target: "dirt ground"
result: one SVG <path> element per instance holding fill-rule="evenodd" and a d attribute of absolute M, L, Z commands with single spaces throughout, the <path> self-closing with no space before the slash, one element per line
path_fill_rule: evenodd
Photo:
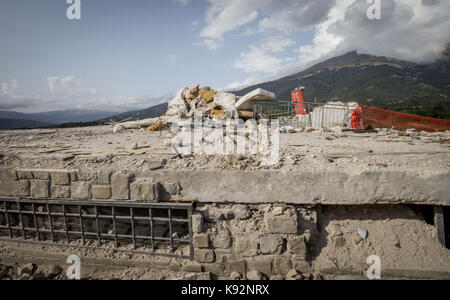
<path fill-rule="evenodd" d="M 0 280 L 68 280 L 67 271 L 70 265 L 65 262 L 70 255 L 77 255 L 81 261 L 81 280 L 188 280 L 209 279 L 208 274 L 188 272 L 173 270 L 170 266 L 176 265 L 179 270 L 190 261 L 180 259 L 109 251 L 105 250 L 81 249 L 51 246 L 46 246 L 18 243 L 0 242 Z"/>
<path fill-rule="evenodd" d="M 393 169 L 397 170 L 408 169 L 450 169 L 450 132 L 443 133 L 411 132 L 402 133 L 392 130 L 381 130 L 375 133 L 355 133 L 351 132 L 315 130 L 316 131 L 280 134 L 280 163 L 270 167 L 261 164 L 261 159 L 258 155 L 214 156 L 199 155 L 184 157 L 175 156 L 170 147 L 172 134 L 167 131 L 159 132 L 147 132 L 143 130 L 129 130 L 114 134 L 111 126 L 67 129 L 48 129 L 0 131 L 0 165 L 24 168 L 83 169 L 147 170 L 156 164 L 162 168 L 200 170 L 205 169 L 228 170 L 254 170 L 270 168 L 288 170 L 315 170 L 319 169 L 340 170 L 344 169 L 358 171 L 378 169 Z"/>
<path fill-rule="evenodd" d="M 320 235 L 313 249 L 314 267 L 326 273 L 338 274 L 358 270 L 362 275 L 369 266 L 366 261 L 370 255 L 376 255 L 380 257 L 382 275 L 403 276 L 415 274 L 419 278 L 433 278 L 441 272 L 443 278 L 449 279 L 450 273 L 450 250 L 442 246 L 437 239 L 435 228 L 423 220 L 421 214 L 408 207 L 353 207 L 338 206 L 334 207 L 326 207 L 322 213 Z M 367 237 L 363 240 L 358 231 L 367 232 Z"/>

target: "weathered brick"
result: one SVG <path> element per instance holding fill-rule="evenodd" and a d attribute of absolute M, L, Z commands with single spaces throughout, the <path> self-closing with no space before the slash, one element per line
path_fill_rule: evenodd
<path fill-rule="evenodd" d="M 297 217 L 295 216 L 291 216 L 282 215 L 278 216 L 265 216 L 264 220 L 265 222 L 266 228 L 269 233 L 290 234 L 296 234 L 297 232 Z"/>
<path fill-rule="evenodd" d="M 275 257 L 273 261 L 273 273 L 276 274 L 286 274 L 291 270 L 292 266 L 290 259 L 285 257 Z"/>
<path fill-rule="evenodd" d="M 210 281 L 212 279 L 211 274 L 210 272 L 206 272 L 198 274 L 196 280 L 201 281 Z"/>
<path fill-rule="evenodd" d="M 33 172 L 34 179 L 41 180 L 51 180 L 51 177 L 49 172 L 48 171 L 36 170 Z"/>
<path fill-rule="evenodd" d="M 80 171 L 76 173 L 76 180 L 79 181 L 93 181 L 97 179 L 97 173 L 95 172 L 84 171 Z"/>
<path fill-rule="evenodd" d="M 265 236 L 260 238 L 260 249 L 262 254 L 275 254 L 273 253 L 281 254 L 283 246 L 283 240 L 280 236 L 270 235 L 269 236 Z"/>
<path fill-rule="evenodd" d="M 204 263 L 213 263 L 215 258 L 214 251 L 205 249 L 195 249 L 194 253 L 194 257 L 197 262 Z"/>
<path fill-rule="evenodd" d="M 252 234 L 249 235 L 237 236 L 235 240 L 234 249 L 236 256 L 241 257 L 249 257 L 257 255 L 258 251 L 258 239 L 259 241 L 258 235 Z"/>
<path fill-rule="evenodd" d="M 158 202 L 160 199 L 160 183 L 158 182 L 135 182 L 130 185 L 131 195 L 131 200 L 137 201 L 150 202 Z"/>
<path fill-rule="evenodd" d="M 214 249 L 216 262 L 219 263 L 224 263 L 228 261 L 232 256 L 231 250 L 229 249 Z"/>
<path fill-rule="evenodd" d="M 70 186 L 54 185 L 52 185 L 51 188 L 51 196 L 54 198 L 66 198 L 64 199 L 70 198 Z"/>
<path fill-rule="evenodd" d="M 17 170 L 17 175 L 18 179 L 33 179 L 34 177 L 32 171 L 26 170 Z"/>
<path fill-rule="evenodd" d="M 197 263 L 193 262 L 195 263 L 189 263 L 184 266 L 183 266 L 182 270 L 185 272 L 189 272 L 198 273 L 202 272 L 202 268 L 201 264 Z"/>
<path fill-rule="evenodd" d="M 51 179 L 53 184 L 56 185 L 69 185 L 70 183 L 70 173 L 68 172 L 63 171 L 59 172 L 52 172 L 51 175 Z"/>
<path fill-rule="evenodd" d="M 290 238 L 288 241 L 288 248 L 289 252 L 295 254 L 300 255 L 306 258 L 307 248 L 306 242 L 304 236 L 295 236 L 297 237 Z"/>
<path fill-rule="evenodd" d="M 112 198 L 118 200 L 129 200 L 130 197 L 129 186 L 130 175 L 118 174 L 114 174 L 111 179 L 112 193 Z"/>
<path fill-rule="evenodd" d="M 203 215 L 199 212 L 194 212 L 192 216 L 192 228 L 194 233 L 201 233 L 203 230 L 203 220 L 204 222 Z"/>
<path fill-rule="evenodd" d="M 73 182 L 71 185 L 71 190 L 72 198 L 78 200 L 85 200 L 90 199 L 91 193 L 90 183 L 88 182 Z"/>
<path fill-rule="evenodd" d="M 13 187 L 14 189 L 13 182 L 17 179 L 17 175 L 15 170 L 11 168 L 0 168 L 0 195 L 5 196 L 12 196 L 13 194 Z"/>
<path fill-rule="evenodd" d="M 14 196 L 21 196 L 26 197 L 30 195 L 30 187 L 29 180 L 19 180 L 17 181 L 13 181 L 13 192 Z"/>
<path fill-rule="evenodd" d="M 208 248 L 209 246 L 209 238 L 207 234 L 195 234 L 193 239 L 194 247 L 197 248 Z"/>
<path fill-rule="evenodd" d="M 218 234 L 213 238 L 213 244 L 214 248 L 225 249 L 227 249 L 231 247 L 231 235 L 228 229 L 221 229 L 223 230 L 219 230 Z"/>
<path fill-rule="evenodd" d="M 235 260 L 233 261 L 227 261 L 225 264 L 225 270 L 226 274 L 230 274 L 233 272 L 237 272 L 242 275 L 246 274 L 247 270 L 247 265 L 245 260 Z"/>
<path fill-rule="evenodd" d="M 293 266 L 295 270 L 299 271 L 302 273 L 310 273 L 311 271 L 311 267 L 308 262 L 302 259 L 296 259 L 294 258 L 293 262 Z"/>
<path fill-rule="evenodd" d="M 111 172 L 107 171 L 99 171 L 98 174 L 98 184 L 103 185 L 110 185 Z"/>
<path fill-rule="evenodd" d="M 205 272 L 209 272 L 217 277 L 218 276 L 223 276 L 225 273 L 225 264 L 215 263 L 213 264 L 205 264 L 203 267 L 205 271 Z"/>
<path fill-rule="evenodd" d="M 180 194 L 182 189 L 180 184 L 177 180 L 176 182 L 172 182 L 164 183 L 164 190 L 170 195 L 178 195 Z"/>
<path fill-rule="evenodd" d="M 34 198 L 49 198 L 50 196 L 50 181 L 33 180 L 31 181 L 30 192 L 30 196 Z"/>
<path fill-rule="evenodd" d="M 92 195 L 94 199 L 107 199 L 111 198 L 111 187 L 108 185 L 96 185 L 92 186 Z"/>
<path fill-rule="evenodd" d="M 259 259 L 251 260 L 247 261 L 247 271 L 257 271 L 269 277 L 272 273 L 272 264 L 271 259 L 267 258 L 257 258 Z"/>

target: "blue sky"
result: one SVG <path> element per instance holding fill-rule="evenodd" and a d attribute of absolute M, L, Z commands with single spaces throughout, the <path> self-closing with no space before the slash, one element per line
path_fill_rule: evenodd
<path fill-rule="evenodd" d="M 237 88 L 300 71 L 313 63 L 352 50 L 422 62 L 434 60 L 448 41 L 450 29 L 450 1 L 436 0 L 380 0 L 382 20 L 370 20 L 365 13 L 371 5 L 365 0 L 132 0 L 81 0 L 81 20 L 68 20 L 65 12 L 70 5 L 64 0 L 1 0 L 0 5 L 0 110 L 31 112 L 77 108 L 83 108 L 122 111 L 147 107 L 167 99 L 177 90 L 185 86 L 193 86 L 198 83 L 218 89 Z M 414 39 L 423 41 L 418 49 Z"/>

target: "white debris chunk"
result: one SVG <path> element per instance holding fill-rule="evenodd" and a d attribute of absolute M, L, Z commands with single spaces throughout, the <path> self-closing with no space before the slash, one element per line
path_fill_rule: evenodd
<path fill-rule="evenodd" d="M 168 110 L 166 114 L 168 116 L 177 116 L 181 114 L 186 114 L 188 111 L 186 103 L 184 99 L 184 95 L 188 88 L 186 87 L 178 92 L 176 96 L 173 100 L 169 102 L 168 106 Z"/>
<path fill-rule="evenodd" d="M 366 240 L 366 239 L 368 235 L 368 231 L 366 229 L 358 228 L 357 231 L 358 229 L 358 233 L 360 237 L 364 240 Z"/>
<path fill-rule="evenodd" d="M 262 89 L 259 88 L 247 94 L 240 99 L 235 105 L 238 110 L 248 111 L 253 109 L 253 105 L 258 102 L 265 101 L 274 101 L 276 97 L 275 94 L 269 91 Z"/>

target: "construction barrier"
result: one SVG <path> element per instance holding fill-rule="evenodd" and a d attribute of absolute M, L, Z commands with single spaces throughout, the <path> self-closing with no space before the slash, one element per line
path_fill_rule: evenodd
<path fill-rule="evenodd" d="M 365 129 L 369 127 L 376 128 L 393 128 L 397 130 L 405 130 L 413 128 L 420 131 L 443 131 L 450 130 L 450 120 L 439 119 L 403 113 L 376 108 L 360 104 L 356 110 L 352 113 L 352 126 L 356 129 Z"/>

